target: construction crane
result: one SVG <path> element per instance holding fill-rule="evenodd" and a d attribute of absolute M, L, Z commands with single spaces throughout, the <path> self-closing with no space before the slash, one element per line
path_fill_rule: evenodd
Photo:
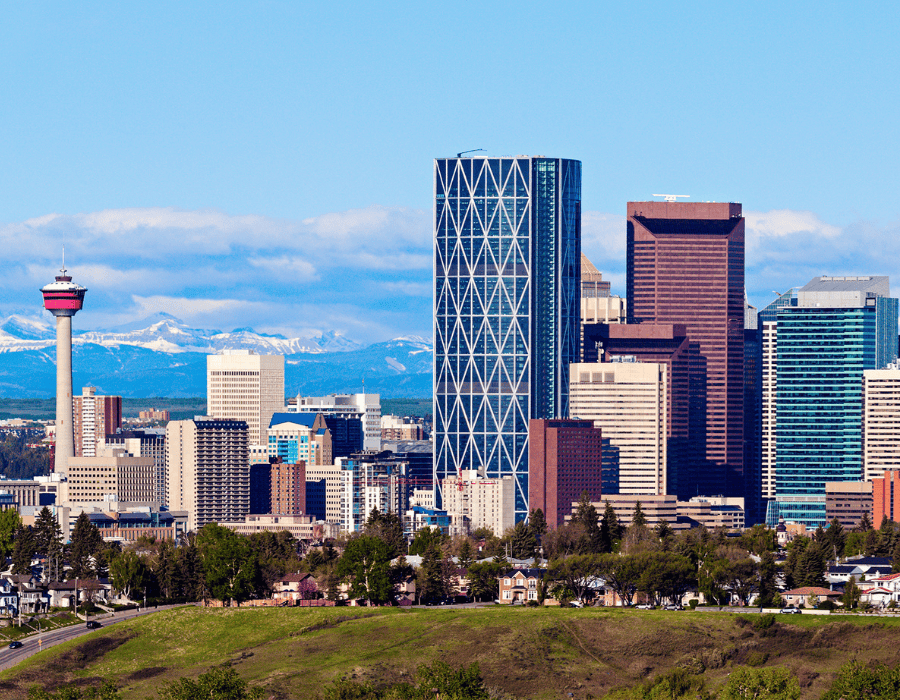
<path fill-rule="evenodd" d="M 474 149 L 461 152 L 457 153 L 457 158 L 461 158 L 464 154 L 482 151 L 485 151 L 485 149 L 481 148 L 477 149 Z"/>
<path fill-rule="evenodd" d="M 658 197 L 663 197 L 666 202 L 676 202 L 678 198 L 689 198 L 691 195 L 685 195 L 663 194 L 654 194 L 651 196 Z"/>

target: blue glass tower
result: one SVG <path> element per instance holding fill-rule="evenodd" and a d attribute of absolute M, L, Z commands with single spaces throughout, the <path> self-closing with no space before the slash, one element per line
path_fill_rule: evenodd
<path fill-rule="evenodd" d="M 897 358 L 898 299 L 890 298 L 888 277 L 819 277 L 798 291 L 796 306 L 783 306 L 777 312 L 777 386 L 776 501 L 770 504 L 767 520 L 772 525 L 781 517 L 815 527 L 825 523 L 825 482 L 856 481 L 862 479 L 862 370 L 882 368 Z"/>
<path fill-rule="evenodd" d="M 568 413 L 568 366 L 578 360 L 580 311 L 581 162 L 572 160 L 521 156 L 436 159 L 434 174 L 435 209 L 434 404 L 434 470 L 437 504 L 442 504 L 441 479 L 465 469 L 485 469 L 487 476 L 515 475 L 517 484 L 516 507 L 518 520 L 527 515 L 528 419 L 566 417 Z"/>

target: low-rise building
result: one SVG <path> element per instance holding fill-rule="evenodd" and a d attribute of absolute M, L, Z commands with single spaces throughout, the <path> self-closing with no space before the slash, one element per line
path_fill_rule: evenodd
<path fill-rule="evenodd" d="M 816 598 L 820 603 L 827 600 L 834 602 L 838 601 L 842 594 L 840 591 L 833 591 L 826 588 L 814 586 L 807 586 L 794 589 L 782 593 L 782 597 L 787 605 L 791 605 L 797 607 L 804 606 L 808 606 L 811 598 Z"/>
<path fill-rule="evenodd" d="M 451 535 L 466 534 L 476 529 L 484 527 L 490 528 L 493 533 L 500 536 L 515 525 L 515 479 L 511 476 L 499 478 L 487 478 L 473 470 L 464 470 L 457 475 L 443 479 L 443 505 L 451 519 Z"/>
<path fill-rule="evenodd" d="M 219 522 L 221 526 L 226 527 L 240 534 L 249 535 L 261 532 L 273 532 L 286 531 L 299 540 L 314 540 L 319 541 L 336 538 L 341 530 L 338 524 L 316 520 L 312 515 L 251 514 L 244 517 L 244 521 L 236 522 Z"/>

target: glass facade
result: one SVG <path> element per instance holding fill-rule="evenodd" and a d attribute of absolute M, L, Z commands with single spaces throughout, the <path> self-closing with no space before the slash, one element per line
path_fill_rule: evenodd
<path fill-rule="evenodd" d="M 864 369 L 878 369 L 897 358 L 897 299 L 870 297 L 861 306 L 841 308 L 786 306 L 777 310 L 777 386 L 776 507 L 769 510 L 767 520 L 780 516 L 814 527 L 826 523 L 825 504 L 825 482 L 856 481 L 862 479 L 862 375 Z"/>
<path fill-rule="evenodd" d="M 563 417 L 568 413 L 568 365 L 578 359 L 580 316 L 580 225 L 581 163 L 574 160 L 508 156 L 504 158 L 453 158 L 435 160 L 434 434 L 435 438 L 434 471 L 437 501 L 441 505 L 440 479 L 466 469 L 485 470 L 488 476 L 515 475 L 517 483 L 516 506 L 518 520 L 527 515 L 528 419 Z"/>

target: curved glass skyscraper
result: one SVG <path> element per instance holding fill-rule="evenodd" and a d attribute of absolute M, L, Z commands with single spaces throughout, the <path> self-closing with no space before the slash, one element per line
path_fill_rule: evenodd
<path fill-rule="evenodd" d="M 434 473 L 438 506 L 442 503 L 441 479 L 467 469 L 483 470 L 489 477 L 516 476 L 516 510 L 519 521 L 527 515 L 528 419 L 566 417 L 568 412 L 568 365 L 578 360 L 580 309 L 581 162 L 576 160 L 519 156 L 436 159 L 434 174 L 435 209 L 434 420 Z"/>

